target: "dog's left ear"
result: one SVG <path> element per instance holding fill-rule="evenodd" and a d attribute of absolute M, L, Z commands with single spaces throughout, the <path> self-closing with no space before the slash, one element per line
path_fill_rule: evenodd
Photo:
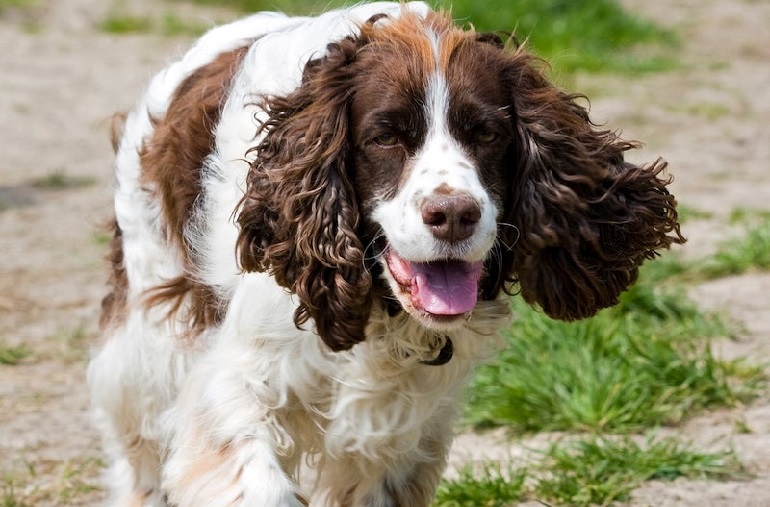
<path fill-rule="evenodd" d="M 359 213 L 347 172 L 349 148 L 348 114 L 351 80 L 349 68 L 355 57 L 360 41 L 350 38 L 328 46 L 326 56 L 307 63 L 300 87 L 285 97 L 269 97 L 263 106 L 270 116 L 263 125 L 264 139 L 253 151 L 256 155 L 247 179 L 247 189 L 241 203 L 238 221 L 241 228 L 238 244 L 241 265 L 245 271 L 269 272 L 282 285 L 298 296 L 299 304 L 294 320 L 298 327 L 313 319 L 318 334 L 332 350 L 346 350 L 362 340 L 371 305 L 371 274 L 364 268 L 363 247 L 357 233 Z"/>
<path fill-rule="evenodd" d="M 620 139 L 615 133 L 597 128 L 589 119 L 588 112 L 578 102 L 582 96 L 568 94 L 554 87 L 543 75 L 532 56 L 518 48 L 510 57 L 505 76 L 511 99 L 511 119 L 516 136 L 509 158 L 509 189 L 501 222 L 515 227 L 501 226 L 501 242 L 513 248 L 500 262 L 499 280 L 518 281 L 522 297 L 529 303 L 538 305 L 551 317 L 568 321 L 588 317 L 602 308 L 616 304 L 620 293 L 636 280 L 640 264 L 674 243 L 683 243 L 674 198 L 666 188 L 672 179 L 663 176 L 667 164 L 660 159 L 649 165 L 635 165 L 624 160 L 624 152 L 638 145 Z"/>

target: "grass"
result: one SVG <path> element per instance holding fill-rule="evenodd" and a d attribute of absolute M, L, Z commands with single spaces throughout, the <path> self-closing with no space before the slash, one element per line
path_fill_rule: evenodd
<path fill-rule="evenodd" d="M 442 481 L 438 487 L 433 505 L 437 507 L 501 507 L 523 500 L 525 493 L 525 482 L 527 475 L 527 469 L 515 469 L 511 467 L 503 471 L 500 463 L 490 463 L 482 463 L 480 470 L 476 470 L 472 465 L 467 465 L 459 470 L 457 479 Z"/>
<path fill-rule="evenodd" d="M 723 361 L 714 357 L 708 344 L 700 339 L 727 334 L 727 326 L 716 316 L 701 313 L 679 290 L 659 290 L 643 280 L 623 295 L 620 306 L 605 310 L 594 318 L 574 323 L 557 322 L 515 300 L 514 307 L 518 318 L 507 335 L 508 345 L 495 362 L 479 369 L 470 389 L 466 421 L 476 427 L 505 426 L 519 432 L 554 431 L 631 432 L 662 424 L 675 424 L 694 411 L 713 406 L 732 406 L 753 396 L 761 382 L 761 369 L 733 361 Z"/>
<path fill-rule="evenodd" d="M 713 213 L 684 204 L 680 203 L 677 207 L 677 210 L 680 223 L 685 223 L 692 220 L 699 219 L 709 219 L 713 217 Z"/>
<path fill-rule="evenodd" d="M 0 365 L 14 365 L 18 364 L 23 360 L 31 355 L 32 351 L 24 344 L 13 346 L 6 345 L 0 343 Z"/>
<path fill-rule="evenodd" d="M 728 106 L 720 103 L 708 102 L 701 102 L 699 103 L 679 105 L 671 108 L 672 111 L 698 116 L 710 121 L 714 121 L 730 114 L 731 110 Z"/>
<path fill-rule="evenodd" d="M 631 437 L 612 438 L 600 436 L 589 436 L 576 439 L 564 439 L 553 444 L 542 453 L 542 460 L 525 468 L 516 469 L 511 466 L 505 469 L 497 462 L 484 463 L 478 471 L 469 465 L 461 469 L 457 478 L 440 482 L 433 507 L 506 507 L 530 498 L 544 505 L 583 507 L 594 505 L 608 506 L 614 502 L 628 500 L 632 491 L 646 481 L 655 480 L 671 481 L 681 477 L 714 479 L 743 478 L 749 476 L 732 451 L 703 452 L 671 437 L 657 439 L 650 435 L 640 443 Z"/>
<path fill-rule="evenodd" d="M 740 238 L 729 240 L 723 243 L 714 255 L 706 259 L 694 262 L 693 271 L 702 278 L 709 279 L 742 274 L 754 269 L 765 270 L 770 269 L 770 217 L 761 217 L 759 221 L 746 227 L 744 235 Z"/>
<path fill-rule="evenodd" d="M 96 245 L 104 247 L 108 246 L 113 239 L 113 235 L 105 230 L 99 229 L 94 232 L 91 236 L 91 242 Z"/>
<path fill-rule="evenodd" d="M 100 472 L 104 465 L 101 460 L 94 458 L 88 458 L 82 461 L 67 461 L 63 463 L 58 479 L 58 490 L 55 495 L 60 502 L 66 502 L 92 492 L 100 490 L 92 481 L 92 476 Z"/>
<path fill-rule="evenodd" d="M 732 224 L 742 224 L 747 225 L 766 222 L 770 220 L 770 210 L 760 210 L 743 208 L 739 207 L 731 210 L 729 217 L 729 222 Z"/>
<path fill-rule="evenodd" d="M 196 36 L 200 35 L 210 28 L 210 24 L 198 21 L 193 22 L 182 18 L 168 10 L 162 17 L 139 16 L 115 12 L 107 16 L 102 22 L 100 26 L 101 31 L 115 35 L 142 34 L 158 34 L 169 37 L 186 36 Z"/>
<path fill-rule="evenodd" d="M 598 71 L 643 72 L 666 70 L 677 66 L 674 54 L 677 44 L 677 36 L 672 32 L 664 29 L 625 10 L 617 0 L 518 0 L 514 2 L 507 0 L 437 0 L 432 4 L 451 9 L 455 18 L 473 24 L 478 30 L 511 33 L 520 41 L 526 40 L 537 54 L 550 61 L 557 72 Z M 245 12 L 279 9 L 291 13 L 316 13 L 327 8 L 348 3 L 337 0 L 322 2 L 315 0 L 194 0 L 194 4 L 227 5 Z"/>
<path fill-rule="evenodd" d="M 51 172 L 46 175 L 36 179 L 31 182 L 31 186 L 35 188 L 49 190 L 62 190 L 76 188 L 83 188 L 95 185 L 97 182 L 96 178 L 85 176 L 73 176 L 68 174 L 65 170 L 58 169 Z"/>
<path fill-rule="evenodd" d="M 99 489 L 94 483 L 104 465 L 101 460 L 93 457 L 84 457 L 74 460 L 43 460 L 35 462 L 25 462 L 25 470 L 21 472 L 4 472 L 0 478 L 0 507 L 33 507 L 44 503 L 48 505 L 82 505 L 91 503 L 84 501 L 89 495 Z"/>
<path fill-rule="evenodd" d="M 103 32 L 116 35 L 135 34 L 139 34 L 150 33 L 153 28 L 153 20 L 148 16 L 141 16 L 113 13 L 107 16 L 101 23 L 100 28 Z"/>
<path fill-rule="evenodd" d="M 453 6 L 453 14 L 460 19 L 467 18 L 480 30 L 514 32 L 519 40 L 526 40 L 536 53 L 550 61 L 557 70 L 570 72 L 581 70 L 594 72 L 607 71 L 637 72 L 644 71 L 658 71 L 672 68 L 676 65 L 668 55 L 676 44 L 675 35 L 627 11 L 615 0 L 576 1 L 572 0 L 519 0 L 515 2 L 504 0 L 492 0 L 484 3 L 473 0 L 458 0 L 444 3 Z"/>
<path fill-rule="evenodd" d="M 647 276 L 651 282 L 659 283 L 666 282 L 697 282 L 729 276 L 741 275 L 753 271 L 770 270 L 770 212 L 738 209 L 732 212 L 729 218 L 730 224 L 743 226 L 743 235 L 725 240 L 713 255 L 693 260 L 684 260 L 676 255 L 669 254 L 645 266 Z"/>
<path fill-rule="evenodd" d="M 609 506 L 612 502 L 629 500 L 631 492 L 645 481 L 656 480 L 670 481 L 680 477 L 720 479 L 748 476 L 732 451 L 711 453 L 694 450 L 688 445 L 673 438 L 655 439 L 648 437 L 643 445 L 628 437 L 617 439 L 601 437 L 589 437 L 563 444 L 554 444 L 545 454 L 545 459 L 540 465 L 542 474 L 534 488 L 535 496 L 558 504 L 579 507 L 593 505 Z"/>
<path fill-rule="evenodd" d="M 31 7 L 35 6 L 38 2 L 38 0 L 0 0 L 0 14 L 2 14 L 6 9 L 11 8 L 24 8 Z"/>

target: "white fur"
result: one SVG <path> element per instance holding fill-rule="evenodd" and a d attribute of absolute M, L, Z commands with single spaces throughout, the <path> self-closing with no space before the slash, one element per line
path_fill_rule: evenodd
<path fill-rule="evenodd" d="M 241 274 L 234 255 L 237 229 L 232 216 L 244 188 L 248 164 L 243 160 L 263 115 L 253 103 L 255 95 L 287 93 L 299 84 L 304 61 L 323 52 L 327 44 L 354 32 L 356 26 L 377 13 L 399 14 L 401 5 L 382 2 L 331 12 L 316 18 L 291 18 L 274 14 L 259 14 L 209 32 L 181 59 L 156 76 L 127 122 L 116 160 L 116 217 L 122 232 L 129 287 L 128 314 L 121 326 L 110 330 L 87 371 L 97 423 L 105 434 L 105 444 L 111 463 L 109 506 L 157 506 L 170 505 L 212 507 L 230 505 L 264 507 L 301 505 L 294 493 L 309 494 L 312 505 L 340 506 L 350 489 L 352 505 L 393 506 L 388 490 L 414 481 L 421 474 L 440 475 L 451 438 L 458 391 L 474 365 L 497 347 L 497 331 L 510 317 L 505 301 L 481 302 L 465 324 L 449 333 L 455 348 L 454 358 L 441 368 L 419 363 L 436 352 L 429 345 L 437 337 L 404 313 L 393 319 L 376 308 L 367 330 L 367 339 L 347 352 L 331 353 L 309 328 L 299 331 L 291 318 L 298 302 L 268 274 Z M 140 301 L 146 290 L 182 273 L 181 259 L 164 236 L 160 222 L 160 206 L 140 181 L 139 147 L 154 133 L 151 117 L 162 117 L 176 88 L 190 74 L 220 54 L 254 40 L 234 81 L 216 131 L 216 149 L 204 163 L 203 194 L 188 234 L 201 264 L 199 278 L 230 302 L 223 322 L 191 342 L 182 340 L 183 324 L 166 317 L 166 307 L 145 308 Z M 416 160 L 413 174 L 395 200 L 382 206 L 377 215 L 390 239 L 416 260 L 427 259 L 433 246 L 407 249 L 411 237 L 432 246 L 424 232 L 412 230 L 415 196 L 432 192 L 442 182 L 465 189 L 482 205 L 483 215 L 478 232 L 467 244 L 463 259 L 478 260 L 492 245 L 497 211 L 472 169 L 462 167 L 469 162 L 442 124 L 442 97 L 435 99 L 430 139 Z M 299 470 L 306 455 L 317 470 L 317 484 L 299 484 Z M 408 9 L 425 14 L 425 3 L 409 3 Z M 437 78 L 434 92 L 441 95 L 441 79 Z"/>

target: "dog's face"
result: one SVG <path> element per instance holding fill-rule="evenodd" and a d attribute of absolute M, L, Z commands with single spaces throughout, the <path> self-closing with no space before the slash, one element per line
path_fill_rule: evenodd
<path fill-rule="evenodd" d="M 490 79 L 490 68 L 478 69 L 479 58 L 489 63 L 500 51 L 498 47 L 470 38 L 458 46 L 447 47 L 450 41 L 430 40 L 430 33 L 418 33 L 411 40 L 395 37 L 361 48 L 356 64 L 350 113 L 353 185 L 365 223 L 367 257 L 377 257 L 390 290 L 402 308 L 428 327 L 444 329 L 463 322 L 476 305 L 485 264 L 498 244 L 498 225 L 504 205 L 510 155 L 515 143 L 510 110 L 499 79 Z M 404 58 L 405 54 L 418 52 L 419 57 Z"/>
<path fill-rule="evenodd" d="M 638 166 L 624 162 L 623 152 L 636 146 L 619 139 L 614 133 L 595 129 L 577 98 L 554 87 L 542 74 L 535 59 L 521 49 L 507 51 L 497 37 L 457 29 L 446 16 L 433 13 L 426 17 L 405 13 L 397 20 L 379 18 L 362 27 L 360 35 L 330 45 L 325 56 L 307 63 L 299 89 L 284 97 L 270 97 L 264 105 L 271 118 L 262 126 L 266 135 L 256 150 L 239 218 L 241 263 L 246 270 L 269 271 L 302 301 L 294 319 L 299 325 L 312 318 L 320 335 L 333 350 L 347 349 L 362 339 L 372 305 L 380 303 L 393 310 L 392 301 L 429 329 L 450 329 L 470 318 L 479 300 L 492 300 L 517 285 L 522 297 L 554 317 L 567 320 L 585 317 L 616 302 L 619 293 L 635 280 L 639 264 L 673 242 L 681 242 L 673 197 L 666 190 L 667 181 L 658 177 L 666 163 Z"/>

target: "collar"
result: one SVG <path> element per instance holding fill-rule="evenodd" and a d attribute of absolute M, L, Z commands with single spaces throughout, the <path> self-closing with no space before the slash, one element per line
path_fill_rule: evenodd
<path fill-rule="evenodd" d="M 444 336 L 444 344 L 435 358 L 430 360 L 421 360 L 420 362 L 425 365 L 435 366 L 439 366 L 447 364 L 452 358 L 454 353 L 453 348 L 453 344 L 449 336 Z"/>

